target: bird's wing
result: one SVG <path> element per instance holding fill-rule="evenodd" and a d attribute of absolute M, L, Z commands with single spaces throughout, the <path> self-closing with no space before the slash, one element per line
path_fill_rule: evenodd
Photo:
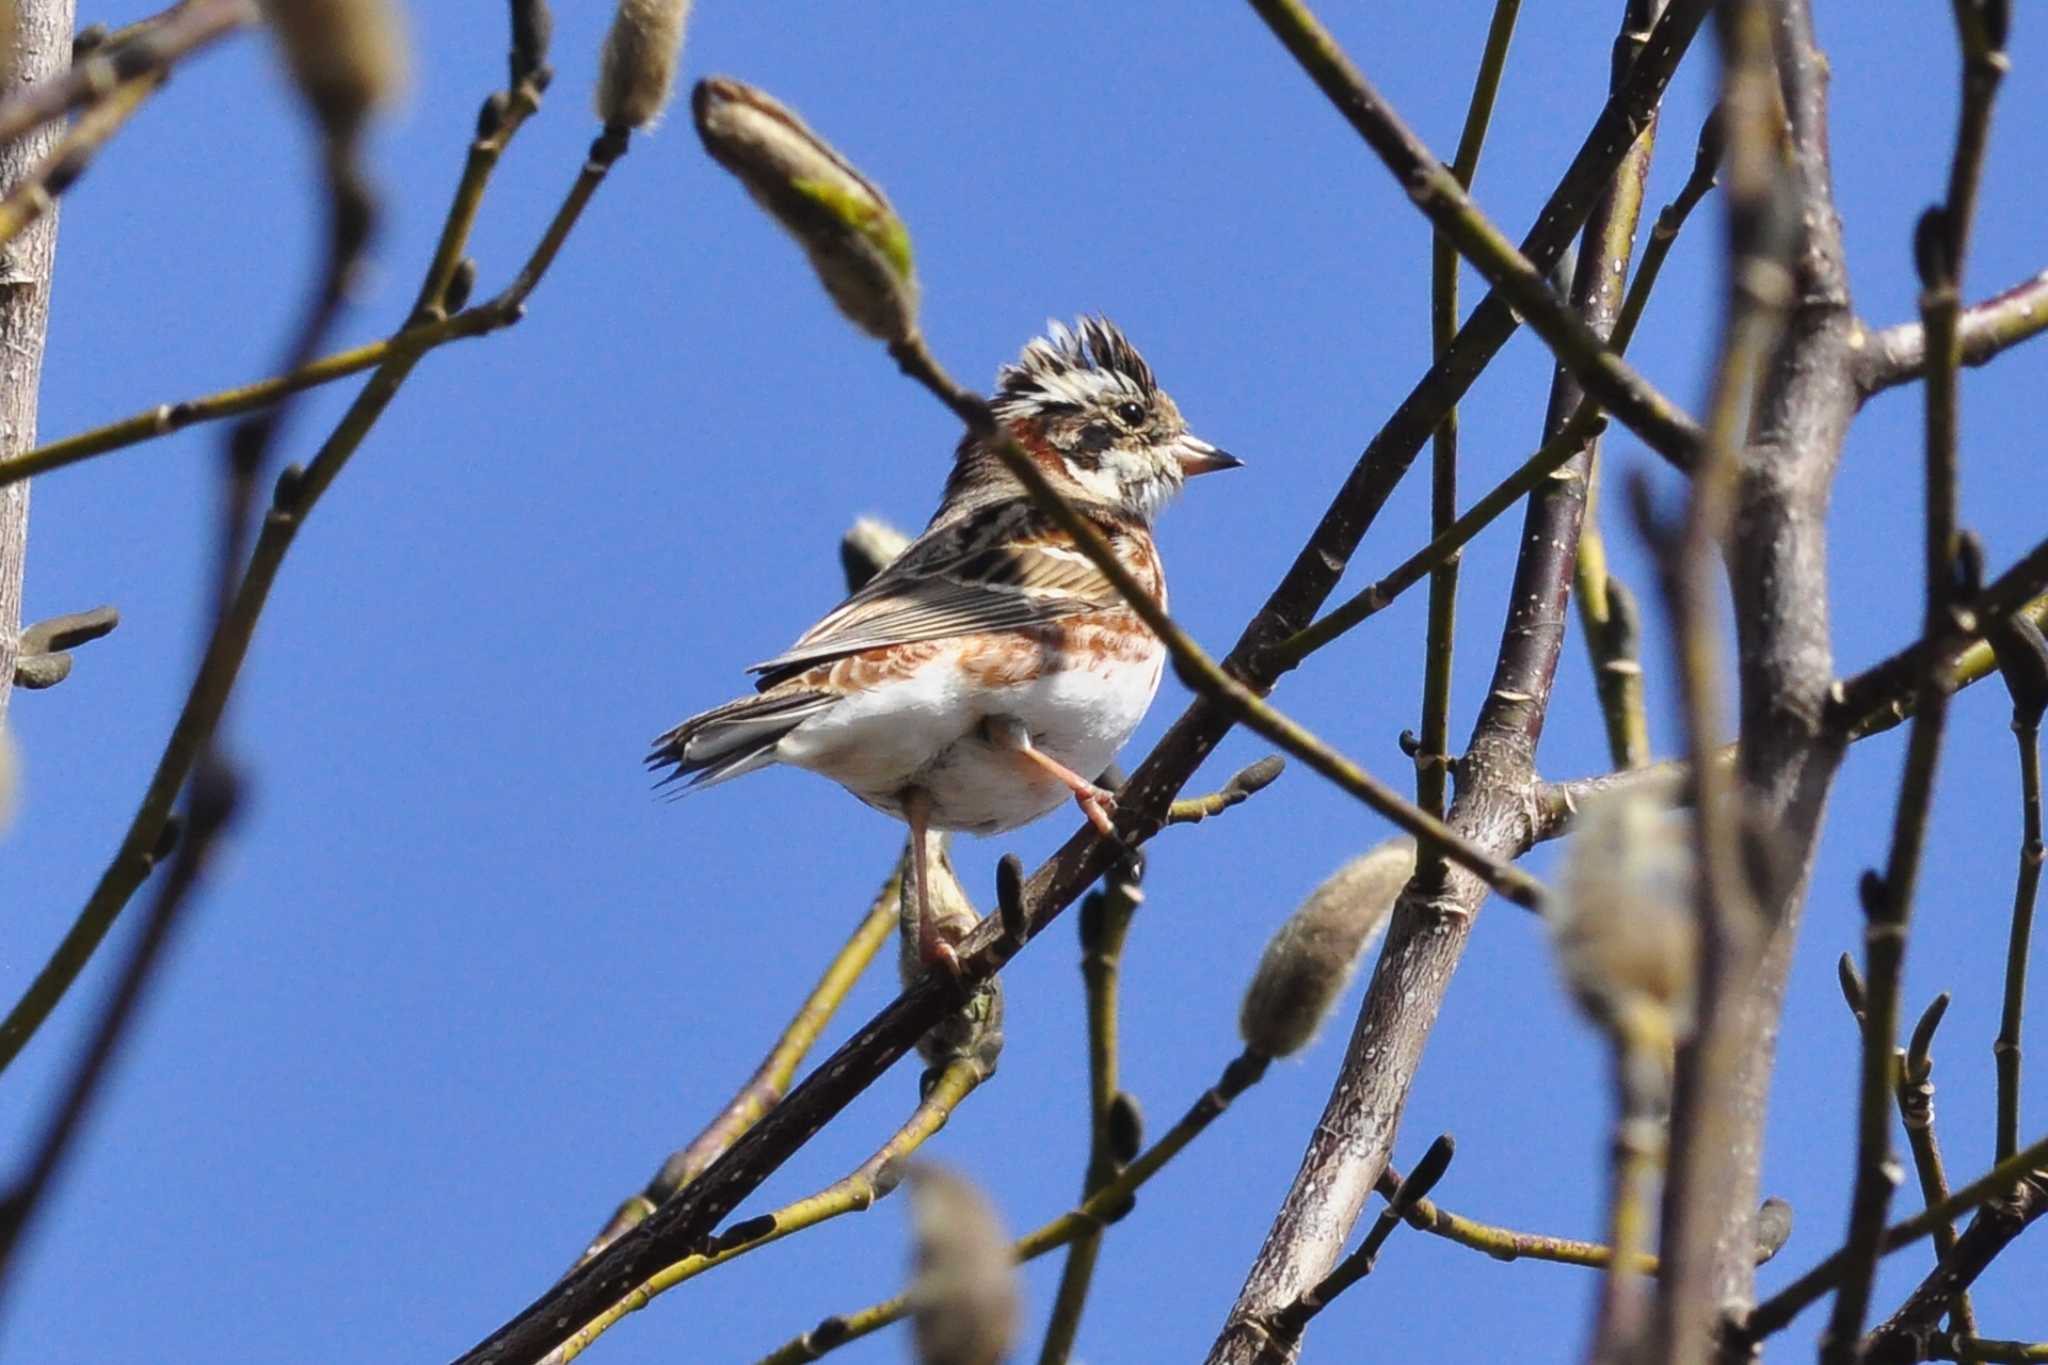
<path fill-rule="evenodd" d="M 942 530 L 922 538 L 779 656 L 752 666 L 763 688 L 817 663 L 874 648 L 994 630 L 1023 628 L 1115 606 L 1122 600 L 1113 586 L 1064 534 L 1050 528 L 1004 527 L 1005 520 Z"/>

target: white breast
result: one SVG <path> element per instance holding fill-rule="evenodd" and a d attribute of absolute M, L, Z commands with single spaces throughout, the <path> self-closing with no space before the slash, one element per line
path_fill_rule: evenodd
<path fill-rule="evenodd" d="M 955 651 L 942 652 L 908 676 L 850 696 L 800 726 L 778 745 L 777 759 L 836 779 L 869 804 L 901 817 L 900 792 L 913 784 L 929 794 L 934 827 L 988 834 L 1012 829 L 1046 813 L 1070 797 L 1064 786 L 983 738 L 982 723 L 990 716 L 1013 716 L 1024 724 L 1039 749 L 1090 780 L 1106 768 L 1148 710 L 1160 681 L 1165 651 L 1149 637 L 1141 647 L 1111 658 L 1050 655 L 1036 678 L 997 686 L 971 680 Z"/>

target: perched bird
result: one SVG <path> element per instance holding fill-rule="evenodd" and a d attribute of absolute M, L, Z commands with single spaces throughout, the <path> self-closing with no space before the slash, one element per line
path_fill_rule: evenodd
<path fill-rule="evenodd" d="M 648 765 L 693 788 L 713 785 L 778 762 L 834 778 L 864 802 L 909 824 L 922 960 L 957 970 L 952 948 L 937 932 L 925 883 L 927 830 L 1000 833 L 1041 817 L 1071 795 L 1098 830 L 1110 835 L 1114 796 L 1084 776 L 1102 772 L 1148 709 L 1161 677 L 1165 648 L 1066 532 L 1036 506 L 988 444 L 970 435 L 960 445 L 937 513 L 901 555 L 781 654 L 753 667 L 759 692 L 689 718 L 655 740 Z M 1188 476 L 1240 466 L 1240 460 L 1194 436 L 1140 354 L 1108 319 L 1083 317 L 1071 331 L 1057 322 L 999 371 L 993 411 L 1005 430 L 1104 537 L 1140 584 L 1165 605 L 1165 575 L 1150 530 L 1157 512 Z"/>

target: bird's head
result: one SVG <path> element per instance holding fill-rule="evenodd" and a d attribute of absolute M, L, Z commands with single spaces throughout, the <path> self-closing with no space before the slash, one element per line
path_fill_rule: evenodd
<path fill-rule="evenodd" d="M 1044 337 L 1028 342 L 1016 363 L 1001 367 L 994 404 L 997 416 L 1039 454 L 1042 467 L 1070 492 L 1148 523 L 1190 476 L 1240 466 L 1242 461 L 1192 434 L 1173 399 L 1159 388 L 1149 365 L 1114 324 L 1101 317 L 1082 317 L 1071 330 L 1054 321 Z"/>

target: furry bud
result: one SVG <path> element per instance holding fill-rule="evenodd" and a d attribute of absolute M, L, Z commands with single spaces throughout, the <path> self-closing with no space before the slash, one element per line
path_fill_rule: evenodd
<path fill-rule="evenodd" d="M 1338 999 L 1364 953 L 1383 928 L 1404 884 L 1414 875 L 1416 843 L 1405 836 L 1389 840 L 1346 864 L 1317 888 L 1275 934 L 1266 947 L 1240 1010 L 1240 1031 L 1249 1051 L 1273 1059 L 1292 1055 L 1311 1042 Z"/>
<path fill-rule="evenodd" d="M 407 68 L 405 40 L 391 0 L 264 0 L 263 11 L 277 38 L 292 78 L 331 137 L 349 137 L 371 111 L 392 101 L 404 83 Z"/>
<path fill-rule="evenodd" d="M 1567 984 L 1590 1019 L 1622 1041 L 1668 1045 L 1691 1031 L 1698 939 L 1694 900 L 1695 871 L 1689 821 L 1672 813 L 1669 792 L 1638 789 L 1610 793 L 1585 803 L 1567 852 L 1561 890 L 1550 913 L 1553 940 Z"/>
<path fill-rule="evenodd" d="M 983 1079 L 993 1075 L 1003 1046 L 1003 997 L 999 979 L 992 976 L 978 985 L 966 1003 L 927 1032 L 916 1045 L 920 1054 L 934 1069 L 961 1058 L 977 1062 Z M 943 841 L 933 839 L 928 850 L 927 887 L 937 931 L 947 942 L 958 945 L 976 926 L 982 918 L 956 876 Z M 900 879 L 899 978 L 907 987 L 926 970 L 918 949 L 918 912 L 907 846 Z"/>
<path fill-rule="evenodd" d="M 672 96 L 692 0 L 620 0 L 603 47 L 595 100 L 596 113 L 608 126 L 641 129 L 657 122 Z"/>
<path fill-rule="evenodd" d="M 700 80 L 693 95 L 693 112 L 706 150 L 739 179 L 751 195 L 802 245 L 830 296 L 848 319 L 875 338 L 895 343 L 915 334 L 918 297 L 907 230 L 881 191 L 803 123 L 796 114 L 760 90 L 726 78 Z"/>
<path fill-rule="evenodd" d="M 926 1161 L 908 1168 L 914 1242 L 914 1278 L 910 1291 L 915 1355 L 920 1365 L 995 1365 L 1006 1358 L 1014 1343 L 1020 1314 L 1019 1289 L 1012 1246 L 987 1199 L 973 1184 L 954 1172 Z"/>
<path fill-rule="evenodd" d="M 853 524 L 842 538 L 840 554 L 849 592 L 857 591 L 899 555 L 909 542 L 909 537 L 893 526 L 874 518 L 862 517 Z"/>

